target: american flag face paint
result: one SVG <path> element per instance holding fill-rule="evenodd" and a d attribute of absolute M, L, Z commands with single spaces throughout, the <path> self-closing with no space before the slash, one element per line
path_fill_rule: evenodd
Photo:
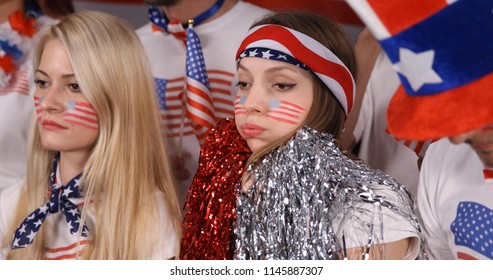
<path fill-rule="evenodd" d="M 277 99 L 269 100 L 268 109 L 265 116 L 271 119 L 276 121 L 294 125 L 298 124 L 301 114 L 306 111 L 304 108 L 295 104 L 290 102 Z M 242 115 L 247 113 L 244 106 L 247 96 L 237 96 L 235 102 L 235 115 Z"/>
<path fill-rule="evenodd" d="M 93 109 L 93 108 L 89 103 L 80 101 L 68 100 L 66 104 L 66 111 L 63 116 L 63 119 L 67 122 L 75 125 L 79 125 L 91 129 L 98 130 L 99 128 L 98 120 L 97 115 Z"/>
<path fill-rule="evenodd" d="M 234 106 L 235 110 L 235 115 L 239 115 L 246 114 L 246 111 L 244 107 L 244 104 L 246 100 L 247 96 L 237 96 L 235 100 Z"/>
<path fill-rule="evenodd" d="M 65 107 L 65 111 L 63 115 L 63 120 L 69 123 L 98 131 L 99 127 L 97 115 L 93 108 L 89 103 L 81 101 L 67 100 Z M 44 110 L 40 107 L 45 97 L 34 96 L 34 102 L 37 119 L 38 122 L 41 123 L 43 119 L 44 115 Z"/>
<path fill-rule="evenodd" d="M 266 116 L 276 121 L 282 122 L 295 125 L 298 124 L 301 114 L 306 110 L 303 108 L 293 103 L 285 101 L 274 99 L 269 102 L 269 109 L 267 112 Z"/>
<path fill-rule="evenodd" d="M 45 97 L 34 96 L 34 100 L 35 110 L 38 122 L 41 123 L 43 114 L 43 111 L 40 105 L 42 102 L 44 98 Z"/>

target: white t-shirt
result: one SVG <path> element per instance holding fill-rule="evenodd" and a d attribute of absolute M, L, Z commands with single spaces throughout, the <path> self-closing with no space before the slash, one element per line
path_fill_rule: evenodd
<path fill-rule="evenodd" d="M 483 164 L 473 149 L 467 144 L 454 145 L 446 138 L 430 145 L 424 158 L 421 169 L 418 191 L 418 209 L 422 218 L 422 226 L 425 238 L 429 246 L 430 257 L 434 259 L 493 259 L 493 182 L 485 180 L 483 174 Z"/>
<path fill-rule="evenodd" d="M 370 77 L 363 101 L 357 124 L 353 133 L 355 138 L 356 142 L 360 141 L 360 148 L 358 156 L 368 164 L 371 168 L 382 170 L 383 172 L 392 176 L 399 182 L 405 185 L 412 195 L 416 196 L 419 175 L 418 164 L 417 166 L 418 157 L 415 152 L 386 132 L 387 126 L 386 112 L 390 101 L 395 92 L 400 85 L 400 81 L 388 58 L 382 51 L 376 61 Z"/>
<path fill-rule="evenodd" d="M 180 182 L 180 187 L 178 191 L 178 197 L 180 205 L 184 204 L 187 192 L 198 166 L 198 160 L 201 146 L 193 133 L 190 121 L 183 110 L 185 107 L 181 104 L 179 96 L 184 95 L 186 50 L 183 42 L 177 39 L 172 35 L 161 32 L 153 32 L 150 23 L 136 30 L 145 48 L 150 61 L 154 78 L 166 79 L 166 102 L 167 110 L 161 110 L 162 117 L 167 123 L 167 134 L 174 145 L 172 154 L 185 156 L 185 166 L 191 173 L 190 179 Z M 236 95 L 235 79 L 236 71 L 235 54 L 241 42 L 251 25 L 258 19 L 267 14 L 268 10 L 240 1 L 232 9 L 214 20 L 199 25 L 194 28 L 200 39 L 211 89 L 217 119 L 234 117 L 234 99 Z M 180 132 L 184 134 L 180 138 Z"/>

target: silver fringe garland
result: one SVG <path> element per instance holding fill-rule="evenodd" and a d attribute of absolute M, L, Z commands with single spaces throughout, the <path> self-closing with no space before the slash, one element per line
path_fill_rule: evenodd
<path fill-rule="evenodd" d="M 283 146 L 272 151 L 261 160 L 251 165 L 245 173 L 243 182 L 250 185 L 247 192 L 242 191 L 239 183 L 236 187 L 237 201 L 237 220 L 235 226 L 236 246 L 235 259 L 342 259 L 347 258 L 346 249 L 357 244 L 363 250 L 357 258 L 368 259 L 370 249 L 373 245 L 385 243 L 384 217 L 382 212 L 390 210 L 392 215 L 409 224 L 413 231 L 419 233 L 419 225 L 413 211 L 413 203 L 411 197 L 405 188 L 391 177 L 377 170 L 370 169 L 361 161 L 354 161 L 343 155 L 330 134 L 318 132 L 309 128 L 305 127 Z M 379 246 L 378 258 L 385 258 L 384 246 Z"/>

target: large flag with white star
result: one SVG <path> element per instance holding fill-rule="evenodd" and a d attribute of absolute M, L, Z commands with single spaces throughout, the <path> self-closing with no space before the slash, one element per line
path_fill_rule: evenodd
<path fill-rule="evenodd" d="M 456 135 L 493 122 L 493 98 L 493 91 L 490 89 L 493 77 L 493 40 L 487 39 L 493 32 L 493 18 L 491 13 L 493 5 L 491 0 L 415 0 L 411 1 L 391 0 L 346 0 L 359 15 L 378 40 L 391 61 L 401 80 L 403 86 L 395 95 L 390 103 L 387 114 L 389 131 L 398 139 L 427 140 Z"/>

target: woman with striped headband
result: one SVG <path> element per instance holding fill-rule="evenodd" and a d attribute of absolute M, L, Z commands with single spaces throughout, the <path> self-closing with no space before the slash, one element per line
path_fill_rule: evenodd
<path fill-rule="evenodd" d="M 223 120 L 211 131 L 201 152 L 199 168 L 189 192 L 186 207 L 188 211 L 183 224 L 184 233 L 181 246 L 181 258 L 186 259 L 414 259 L 421 257 L 421 240 L 418 223 L 413 211 L 413 202 L 405 187 L 386 174 L 369 168 L 359 161 L 348 158 L 340 149 L 337 141 L 347 114 L 351 109 L 354 97 L 354 76 L 356 64 L 351 45 L 342 29 L 328 18 L 309 13 L 291 12 L 274 14 L 254 24 L 238 49 L 238 93 L 235 105 L 235 120 Z"/>

